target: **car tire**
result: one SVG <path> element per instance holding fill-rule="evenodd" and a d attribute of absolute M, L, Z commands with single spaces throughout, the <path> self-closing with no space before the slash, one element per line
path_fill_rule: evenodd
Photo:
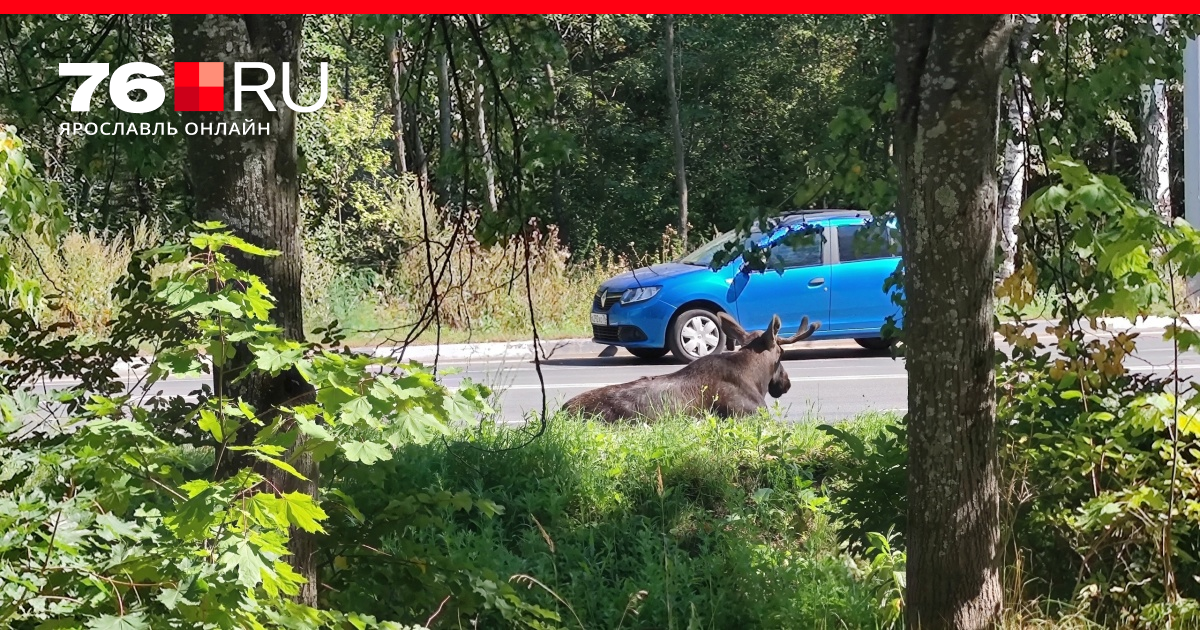
<path fill-rule="evenodd" d="M 673 355 L 681 361 L 688 363 L 708 354 L 723 351 L 726 339 L 716 314 L 706 309 L 692 309 L 676 315 L 668 336 L 668 345 Z"/>
<path fill-rule="evenodd" d="M 667 348 L 634 347 L 632 348 L 625 348 L 628 352 L 639 359 L 650 360 L 660 359 L 667 354 L 668 350 Z"/>
<path fill-rule="evenodd" d="M 854 341 L 861 347 L 865 349 L 878 351 L 885 350 L 895 345 L 895 339 L 886 339 L 879 337 L 874 337 L 872 338 L 856 338 Z"/>

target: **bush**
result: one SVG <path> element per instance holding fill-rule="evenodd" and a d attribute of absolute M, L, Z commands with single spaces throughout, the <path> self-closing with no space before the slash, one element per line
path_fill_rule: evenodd
<path fill-rule="evenodd" d="M 839 537 L 856 550 L 862 550 L 868 543 L 869 534 L 884 532 L 897 534 L 901 543 L 906 530 L 907 504 L 907 431 L 904 423 L 888 423 L 868 441 L 835 426 L 822 426 L 822 430 L 833 436 L 844 452 L 831 471 L 833 478 L 830 488 L 830 493 L 842 516 Z"/>

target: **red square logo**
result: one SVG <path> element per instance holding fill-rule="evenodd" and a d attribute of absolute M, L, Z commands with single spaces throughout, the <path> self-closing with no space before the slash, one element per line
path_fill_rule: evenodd
<path fill-rule="evenodd" d="M 224 67 L 222 62 L 175 62 L 174 98 L 176 111 L 224 111 Z"/>

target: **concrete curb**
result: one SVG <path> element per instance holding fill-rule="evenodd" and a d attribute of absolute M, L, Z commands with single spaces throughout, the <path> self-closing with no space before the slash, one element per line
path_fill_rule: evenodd
<path fill-rule="evenodd" d="M 1132 321 L 1126 318 L 1096 318 L 1097 327 L 1093 328 L 1087 322 L 1083 322 L 1082 328 L 1085 332 L 1098 333 L 1141 332 L 1162 332 L 1173 322 L 1172 318 L 1156 316 L 1152 316 Z M 1191 328 L 1200 330 L 1200 314 L 1187 314 L 1180 317 L 1180 323 Z M 1035 329 L 1044 330 L 1044 326 L 1056 324 L 1056 321 L 1042 320 L 1027 320 L 1026 323 L 1035 324 Z"/>
<path fill-rule="evenodd" d="M 444 344 L 439 347 L 430 345 L 412 345 L 403 350 L 403 360 L 411 359 L 419 361 L 431 361 L 436 357 L 441 360 L 533 359 L 535 346 L 531 340 L 516 342 L 496 342 L 472 344 Z M 609 346 L 594 343 L 591 339 L 564 339 L 560 340 L 544 340 L 540 343 L 543 358 L 597 355 Z M 371 354 L 376 357 L 397 357 L 401 347 L 383 346 L 374 348 L 355 348 L 356 352 Z"/>

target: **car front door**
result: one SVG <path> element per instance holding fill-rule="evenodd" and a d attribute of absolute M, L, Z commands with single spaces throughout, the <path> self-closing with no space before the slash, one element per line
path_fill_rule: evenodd
<path fill-rule="evenodd" d="M 830 231 L 836 256 L 830 275 L 831 290 L 829 330 L 846 332 L 857 331 L 866 332 L 878 336 L 888 316 L 899 317 L 900 309 L 892 300 L 892 290 L 884 291 L 885 281 L 895 270 L 899 262 L 899 234 L 890 226 L 880 222 L 865 224 L 860 220 L 834 221 Z"/>
<path fill-rule="evenodd" d="M 819 232 L 799 241 L 779 242 L 785 232 L 779 232 L 770 240 L 775 243 L 771 249 L 766 270 L 740 273 L 731 280 L 731 301 L 735 306 L 739 322 L 748 331 L 767 329 L 773 315 L 779 314 L 782 322 L 781 334 L 791 334 L 797 331 L 803 316 L 813 321 L 823 321 L 829 316 L 830 298 L 829 284 L 830 274 L 830 253 L 826 238 Z"/>

